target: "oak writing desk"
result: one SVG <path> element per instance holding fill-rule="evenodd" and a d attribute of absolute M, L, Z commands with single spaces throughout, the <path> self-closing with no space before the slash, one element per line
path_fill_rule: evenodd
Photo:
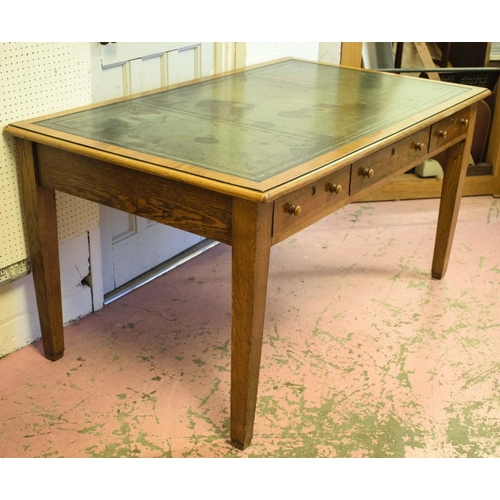
<path fill-rule="evenodd" d="M 62 357 L 64 348 L 55 200 L 55 189 L 232 245 L 231 418 L 231 443 L 242 449 L 251 443 L 255 414 L 270 252 L 273 245 L 356 199 L 381 183 L 448 149 L 431 275 L 440 279 L 446 270 L 455 228 L 475 120 L 477 102 L 490 93 L 485 89 L 288 59 L 138 95 L 9 125 L 4 131 L 16 137 L 19 164 L 22 171 L 26 225 L 45 354 L 51 361 Z"/>

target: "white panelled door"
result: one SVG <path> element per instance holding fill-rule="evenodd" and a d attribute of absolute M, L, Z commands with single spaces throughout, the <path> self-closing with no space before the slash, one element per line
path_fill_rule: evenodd
<path fill-rule="evenodd" d="M 215 73 L 215 44 L 211 42 L 102 43 L 96 42 L 91 44 L 92 66 L 92 83 L 93 101 L 97 102 L 154 89 L 204 76 L 208 76 Z M 108 293 L 203 240 L 199 236 L 106 207 L 100 206 L 100 219 L 104 292 Z"/>

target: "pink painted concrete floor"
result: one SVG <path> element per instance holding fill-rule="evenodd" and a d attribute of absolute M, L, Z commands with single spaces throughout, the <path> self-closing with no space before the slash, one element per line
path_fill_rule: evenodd
<path fill-rule="evenodd" d="M 464 198 L 447 276 L 441 281 L 431 279 L 430 272 L 438 204 L 435 200 L 352 204 L 274 247 L 272 252 L 254 443 L 242 453 L 229 445 L 230 315 L 230 248 L 222 244 L 65 329 L 66 351 L 64 358 L 54 363 L 44 359 L 40 341 L 0 359 L 0 457 L 500 457 L 500 201 L 491 197 Z"/>

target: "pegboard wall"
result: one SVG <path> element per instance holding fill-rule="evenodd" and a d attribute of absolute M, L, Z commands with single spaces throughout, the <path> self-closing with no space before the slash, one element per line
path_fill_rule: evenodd
<path fill-rule="evenodd" d="M 256 64 L 276 59 L 287 57 L 294 57 L 316 61 L 318 60 L 319 50 L 319 42 L 246 42 L 246 65 Z"/>
<path fill-rule="evenodd" d="M 55 112 L 91 103 L 91 95 L 90 48 L 88 43 L 40 43 L 0 42 L 0 130 L 9 123 Z M 22 215 L 18 173 L 15 158 L 14 140 L 2 134 L 0 145 L 0 286 L 29 272 L 29 264 Z M 98 205 L 61 193 L 57 193 L 58 226 L 60 243 L 73 238 L 98 225 Z"/>

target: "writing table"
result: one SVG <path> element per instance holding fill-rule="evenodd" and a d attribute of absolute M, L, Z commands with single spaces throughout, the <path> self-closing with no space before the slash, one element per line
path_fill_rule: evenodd
<path fill-rule="evenodd" d="M 296 60 L 287 59 L 138 95 L 8 125 L 4 131 L 16 137 L 18 160 L 22 173 L 25 218 L 45 356 L 54 361 L 63 356 L 64 346 L 55 198 L 55 189 L 232 245 L 231 413 L 231 441 L 242 450 L 251 443 L 255 413 L 271 246 L 355 200 L 391 177 L 400 174 L 440 152 L 447 152 L 431 276 L 441 279 L 446 270 L 455 229 L 476 115 L 476 103 L 490 93 L 485 89 Z"/>

